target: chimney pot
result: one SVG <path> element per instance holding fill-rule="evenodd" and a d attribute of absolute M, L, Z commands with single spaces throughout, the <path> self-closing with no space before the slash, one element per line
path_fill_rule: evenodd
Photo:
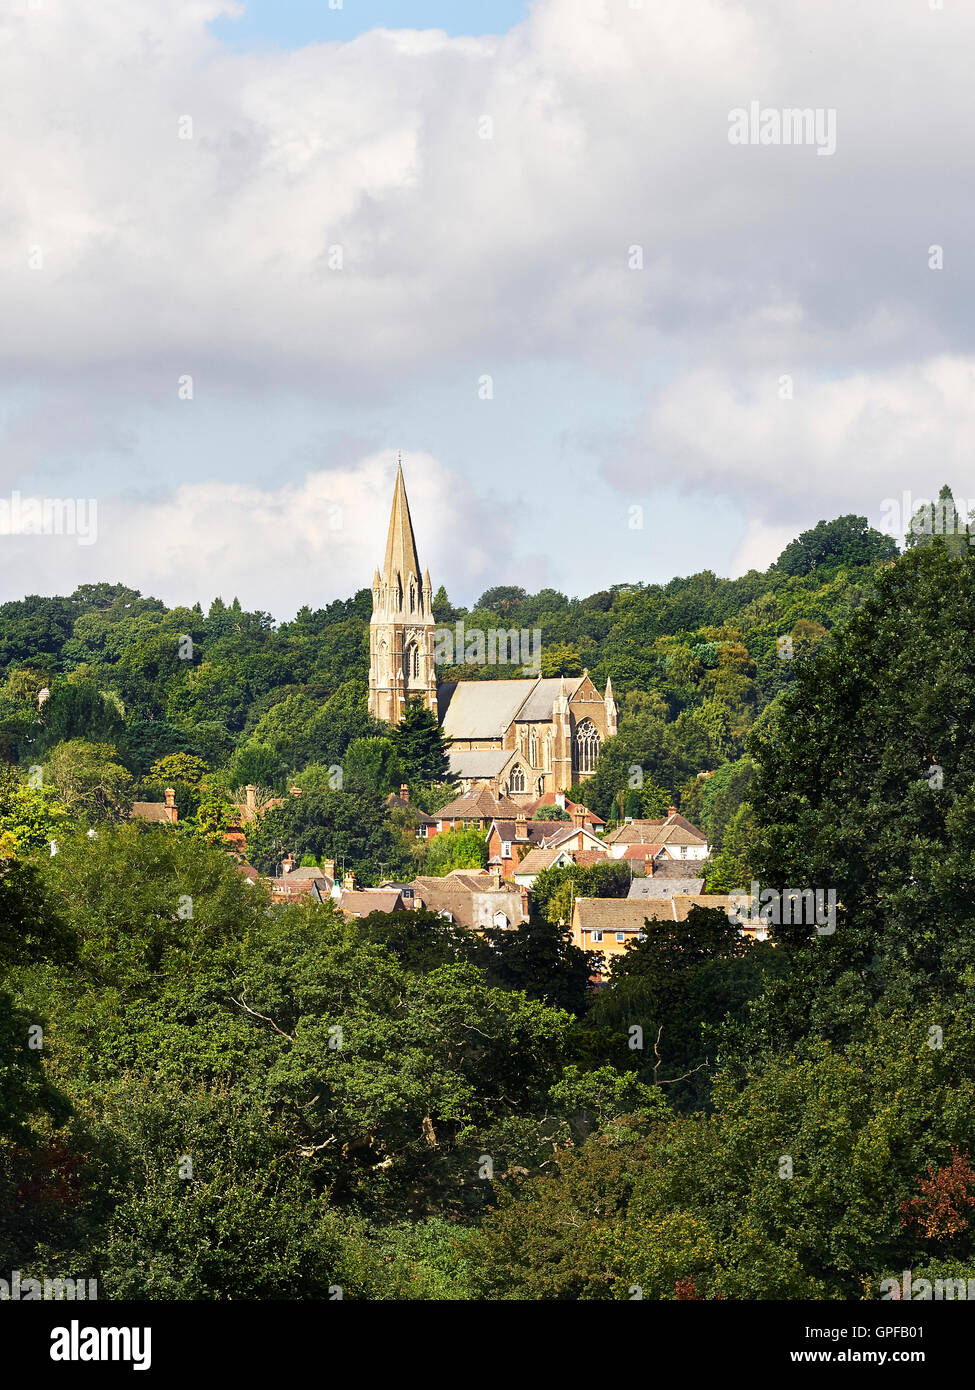
<path fill-rule="evenodd" d="M 410 794 L 408 785 L 404 783 L 400 787 L 400 797 L 408 803 L 410 800 Z"/>
<path fill-rule="evenodd" d="M 353 871 L 347 871 L 343 880 L 343 889 L 347 891 L 354 891 L 355 887 L 355 876 Z"/>
<path fill-rule="evenodd" d="M 289 854 L 282 860 L 282 870 L 285 875 L 291 872 L 294 866 L 294 861 L 291 855 Z"/>
<path fill-rule="evenodd" d="M 672 805 L 668 807 L 668 818 L 675 817 L 678 813 L 676 806 Z"/>
<path fill-rule="evenodd" d="M 172 788 L 165 788 L 164 793 L 165 805 L 169 808 L 175 807 L 175 790 Z"/>

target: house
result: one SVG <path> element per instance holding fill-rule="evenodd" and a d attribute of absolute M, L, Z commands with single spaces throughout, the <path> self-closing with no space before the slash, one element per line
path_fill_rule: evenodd
<path fill-rule="evenodd" d="M 528 917 L 523 894 L 516 884 L 503 882 L 499 871 L 495 870 L 455 870 L 442 877 L 419 877 L 413 882 L 415 910 L 429 910 L 460 926 L 476 931 L 497 928 L 517 927 Z"/>
<path fill-rule="evenodd" d="M 398 811 L 403 813 L 403 818 L 409 821 L 413 824 L 417 840 L 429 838 L 437 833 L 437 820 L 428 815 L 410 801 L 409 785 L 401 784 L 399 794 L 391 793 L 386 799 L 386 804 L 390 811 Z"/>
<path fill-rule="evenodd" d="M 463 793 L 436 813 L 436 832 L 472 827 L 487 831 L 494 819 L 501 818 L 515 818 L 521 810 L 517 804 L 506 797 L 497 797 L 487 784 L 477 783 L 467 792 Z"/>
<path fill-rule="evenodd" d="M 545 847 L 530 850 L 515 868 L 512 880 L 529 893 L 539 873 L 545 870 L 566 867 L 574 864 L 586 867 L 609 861 L 605 849 L 593 850 L 576 850 L 563 847 Z"/>
<path fill-rule="evenodd" d="M 485 782 L 494 795 L 533 799 L 592 775 L 602 744 L 617 733 L 617 712 L 610 682 L 601 695 L 588 675 L 554 679 L 534 675 L 523 679 L 438 682 L 436 662 L 449 644 L 457 665 L 467 661 L 537 669 L 524 652 L 519 629 L 483 632 L 438 628 L 433 613 L 433 591 L 429 571 L 421 571 L 401 465 L 397 472 L 382 570 L 376 569 L 373 580 L 370 631 L 369 712 L 376 719 L 398 726 L 408 700 L 418 698 L 438 719 L 450 743 L 451 770 L 466 793 L 477 782 Z"/>
<path fill-rule="evenodd" d="M 560 849 L 580 853 L 588 851 L 605 857 L 607 853 L 603 842 L 583 821 L 583 807 L 574 810 L 571 824 L 546 820 L 528 820 L 523 810 L 513 819 L 499 819 L 492 822 L 487 834 L 488 850 L 491 861 L 498 861 L 502 867 L 502 877 L 513 880 L 525 855 L 534 849 Z"/>
<path fill-rule="evenodd" d="M 654 859 L 662 852 L 664 857 L 685 860 L 702 860 L 708 858 L 709 848 L 705 834 L 678 813 L 676 807 L 671 806 L 664 820 L 632 820 L 605 834 L 604 840 L 613 858 L 628 858 L 645 862 Z"/>
<path fill-rule="evenodd" d="M 631 899 L 649 899 L 702 894 L 705 881 L 703 877 L 694 877 L 692 865 L 685 861 L 670 859 L 661 851 L 656 858 L 646 861 L 645 871 L 633 877 L 628 895 Z"/>
<path fill-rule="evenodd" d="M 490 860 L 500 865 L 502 878 L 511 880 L 519 863 L 532 848 L 543 847 L 553 832 L 553 821 L 528 821 L 523 811 L 519 813 L 512 819 L 499 819 L 492 821 L 487 834 L 488 851 Z"/>
<path fill-rule="evenodd" d="M 356 890 L 343 890 L 337 900 L 340 910 L 349 917 L 356 918 L 365 917 L 374 912 L 406 911 L 407 907 L 402 894 L 395 888 L 378 887 Z"/>
<path fill-rule="evenodd" d="M 665 898 L 648 899 L 580 898 L 575 900 L 571 925 L 573 944 L 585 950 L 599 951 L 606 960 L 622 953 L 630 942 L 638 939 L 644 931 L 646 920 L 667 920 L 684 923 L 693 907 L 717 908 L 738 918 L 740 896 L 724 894 L 676 894 Z M 765 940 L 768 934 L 763 927 L 746 925 L 738 929 L 749 939 Z"/>
<path fill-rule="evenodd" d="M 175 824 L 178 819 L 178 813 L 175 801 L 175 790 L 171 788 L 165 788 L 163 802 L 148 802 L 140 801 L 134 802 L 130 814 L 130 818 L 143 820 L 152 823 Z"/>
<path fill-rule="evenodd" d="M 522 808 L 530 818 L 537 818 L 538 809 L 549 807 L 556 807 L 565 812 L 570 823 L 574 815 L 581 815 L 584 824 L 593 831 L 602 830 L 606 822 L 594 812 L 582 804 L 571 801 L 564 792 L 555 792 L 549 791 L 534 801 L 526 803 Z"/>
<path fill-rule="evenodd" d="M 327 901 L 334 891 L 334 861 L 328 861 L 333 873 L 330 874 L 317 867 L 295 867 L 289 855 L 283 862 L 281 875 L 265 880 L 270 888 L 273 902 L 293 902 L 307 897 L 319 902 Z"/>

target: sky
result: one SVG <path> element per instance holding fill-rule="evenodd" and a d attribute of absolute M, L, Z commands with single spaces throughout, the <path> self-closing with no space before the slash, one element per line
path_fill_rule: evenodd
<path fill-rule="evenodd" d="M 71 591 L 80 582 L 123 582 L 175 604 L 233 597 L 282 619 L 366 587 L 382 554 L 396 460 L 401 452 L 422 562 L 459 604 L 502 582 L 582 596 L 613 583 L 658 582 L 705 569 L 732 576 L 771 563 L 789 540 L 821 519 L 854 512 L 881 526 L 949 482 L 959 498 L 975 498 L 971 470 L 974 394 L 970 73 L 975 7 L 931 0 L 475 0 L 284 0 L 239 5 L 218 0 L 11 0 L 0 14 L 0 599 Z M 37 528 L 31 502 L 64 521 Z"/>

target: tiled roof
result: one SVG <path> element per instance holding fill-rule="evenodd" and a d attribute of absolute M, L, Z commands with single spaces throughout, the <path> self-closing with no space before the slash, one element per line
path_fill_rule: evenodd
<path fill-rule="evenodd" d="M 345 914 L 356 917 L 362 917 L 374 912 L 390 912 L 404 909 L 404 904 L 400 892 L 394 889 L 367 889 L 343 891 L 338 905 Z"/>
<path fill-rule="evenodd" d="M 168 822 L 170 818 L 167 814 L 168 809 L 165 802 L 148 802 L 138 801 L 133 803 L 131 814 L 131 818 L 137 818 L 156 823 Z"/>
<path fill-rule="evenodd" d="M 610 931 L 640 931 L 646 918 L 679 921 L 685 921 L 692 907 L 697 906 L 726 910 L 737 905 L 737 898 L 730 895 L 685 894 L 653 899 L 578 898 L 575 903 L 573 923 L 584 930 L 599 929 Z"/>
<path fill-rule="evenodd" d="M 706 835 L 679 817 L 667 820 L 633 820 L 606 834 L 606 842 L 610 844 L 662 846 L 666 844 L 707 844 Z"/>
<path fill-rule="evenodd" d="M 391 793 L 386 799 L 386 805 L 391 809 L 402 809 L 412 813 L 416 824 L 434 825 L 436 820 L 425 813 L 420 808 L 396 793 Z"/>
<path fill-rule="evenodd" d="M 425 909 L 435 912 L 448 912 L 455 923 L 470 928 L 483 924 L 475 921 L 475 895 L 490 894 L 491 902 L 490 911 L 503 910 L 514 923 L 524 920 L 520 891 L 516 884 L 504 882 L 497 886 L 493 875 L 485 871 L 456 870 L 442 877 L 419 877 L 414 882 L 415 895 Z"/>
<path fill-rule="evenodd" d="M 436 813 L 436 819 L 440 821 L 456 819 L 479 819 L 492 820 L 499 816 L 517 816 L 519 809 L 516 803 L 505 797 L 496 797 L 486 785 L 473 787 Z"/>

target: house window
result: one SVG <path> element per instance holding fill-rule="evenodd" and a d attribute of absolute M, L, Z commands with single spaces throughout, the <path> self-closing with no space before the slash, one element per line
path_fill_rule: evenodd
<path fill-rule="evenodd" d="M 512 792 L 524 792 L 526 789 L 526 782 L 524 770 L 519 764 L 512 771 L 509 781 L 509 790 Z"/>
<path fill-rule="evenodd" d="M 598 732 L 591 720 L 585 719 L 577 727 L 573 741 L 573 769 L 575 773 L 584 774 L 594 773 L 601 746 L 601 740 Z"/>
<path fill-rule="evenodd" d="M 625 942 L 625 932 L 616 932 L 616 943 L 621 944 Z"/>
<path fill-rule="evenodd" d="M 602 942 L 603 938 L 603 934 L 602 930 L 595 929 L 591 931 L 591 940 L 594 942 Z"/>

